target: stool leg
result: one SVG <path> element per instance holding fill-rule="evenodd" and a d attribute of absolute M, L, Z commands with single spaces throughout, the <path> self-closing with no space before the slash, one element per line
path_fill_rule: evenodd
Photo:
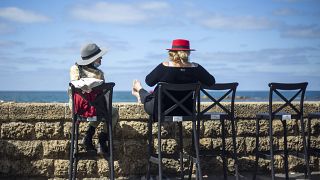
<path fill-rule="evenodd" d="M 284 165 L 285 175 L 287 180 L 289 179 L 288 168 L 288 156 L 287 141 L 287 132 L 286 121 L 284 121 L 286 120 L 282 121 L 283 127 L 284 144 Z"/>
<path fill-rule="evenodd" d="M 184 179 L 184 173 L 183 158 L 183 141 L 182 126 L 182 122 L 178 122 L 178 126 L 179 130 L 178 129 L 179 135 L 179 144 L 178 142 L 179 146 L 178 145 L 179 149 L 180 163 L 180 170 L 181 168 L 180 177 L 182 179 Z"/>
<path fill-rule="evenodd" d="M 152 131 L 152 118 L 153 117 L 149 116 L 148 125 L 148 159 L 147 170 L 147 174 L 146 179 L 149 180 L 150 178 L 151 164 L 150 160 L 152 152 L 153 143 L 152 140 L 153 142 Z"/>
<path fill-rule="evenodd" d="M 74 153 L 74 167 L 73 176 L 76 180 L 77 171 L 78 155 L 78 146 L 79 130 L 79 122 L 76 122 L 75 125 L 75 146 L 74 150 L 75 148 Z"/>
<path fill-rule="evenodd" d="M 193 157 L 189 156 L 189 162 L 190 160 L 189 169 L 189 174 L 188 179 L 191 180 L 193 168 L 193 162 L 194 164 L 193 159 Z"/>
<path fill-rule="evenodd" d="M 113 180 L 114 178 L 114 167 L 113 152 L 113 134 L 112 123 L 112 119 L 110 116 L 108 123 L 109 129 L 108 127 L 109 135 L 109 164 L 110 168 L 109 166 L 110 172 L 110 179 Z"/>
<path fill-rule="evenodd" d="M 271 116 L 273 115 L 270 115 L 269 122 L 269 134 L 270 148 L 271 164 L 271 179 L 274 180 L 275 178 L 274 162 L 274 155 L 273 140 L 273 131 L 272 124 L 273 120 Z"/>
<path fill-rule="evenodd" d="M 220 120 L 222 127 L 222 153 L 223 167 L 223 171 L 224 179 L 227 179 L 227 165 L 226 158 L 225 145 L 226 147 L 225 142 L 225 123 L 224 119 L 220 119 Z"/>
<path fill-rule="evenodd" d="M 74 165 L 74 149 L 75 145 L 74 147 L 75 139 L 75 119 L 73 118 L 71 133 L 71 137 L 70 152 L 69 168 L 69 180 L 72 180 L 76 177 L 73 177 Z"/>
<path fill-rule="evenodd" d="M 307 134 L 308 132 L 307 137 L 308 135 L 307 140 L 308 140 L 307 143 L 308 157 L 310 156 L 311 146 L 311 118 L 308 118 L 307 129 Z"/>
<path fill-rule="evenodd" d="M 163 179 L 162 174 L 162 161 L 161 148 L 162 150 L 161 145 L 161 122 L 162 121 L 158 120 L 158 167 L 159 175 L 159 179 Z"/>
<path fill-rule="evenodd" d="M 255 151 L 255 160 L 254 169 L 253 180 L 257 179 L 256 178 L 257 171 L 258 167 L 259 153 L 259 135 L 260 127 L 259 123 L 260 119 L 257 118 L 256 121 L 256 136 Z"/>
<path fill-rule="evenodd" d="M 232 118 L 231 121 L 232 130 L 232 134 L 233 150 L 233 158 L 235 162 L 235 170 L 236 180 L 239 180 L 238 163 L 237 151 L 236 147 L 237 149 L 236 144 L 236 137 L 235 122 L 234 118 Z"/>
<path fill-rule="evenodd" d="M 197 135 L 196 127 L 196 123 L 194 120 L 192 123 L 192 128 L 194 141 L 195 143 L 194 142 L 194 146 L 196 153 L 196 179 L 202 180 L 202 175 L 200 162 L 199 149 L 199 137 Z"/>
<path fill-rule="evenodd" d="M 307 147 L 305 133 L 305 129 L 303 116 L 301 115 L 300 121 L 301 123 L 301 130 L 303 141 L 304 154 L 304 158 L 306 170 L 307 170 L 308 178 L 311 179 L 311 175 L 309 163 L 309 159 Z M 307 178 L 306 176 L 305 178 Z"/>

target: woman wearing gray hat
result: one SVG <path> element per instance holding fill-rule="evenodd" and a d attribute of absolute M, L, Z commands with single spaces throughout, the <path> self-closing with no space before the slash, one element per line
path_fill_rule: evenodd
<path fill-rule="evenodd" d="M 96 44 L 92 43 L 90 44 L 86 44 L 81 50 L 81 57 L 70 69 L 70 81 L 76 81 L 82 78 L 94 78 L 100 80 L 105 80 L 103 71 L 98 68 L 101 64 L 102 57 L 107 51 L 104 49 L 99 48 Z M 87 151 L 95 150 L 92 139 L 96 129 L 100 122 L 98 121 L 91 121 L 88 127 L 84 138 L 82 142 L 84 146 Z M 99 145 L 98 148 L 98 153 L 107 152 L 106 142 L 107 138 L 107 126 L 104 122 L 102 130 L 98 136 Z M 114 127 L 119 117 L 117 108 L 112 108 L 112 124 Z M 85 90 L 90 92 L 90 88 Z M 72 100 L 71 95 L 69 100 Z"/>

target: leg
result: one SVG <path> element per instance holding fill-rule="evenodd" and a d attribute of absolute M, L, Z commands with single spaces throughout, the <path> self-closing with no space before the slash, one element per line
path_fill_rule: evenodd
<path fill-rule="evenodd" d="M 90 123 L 86 132 L 84 139 L 83 138 L 82 142 L 87 152 L 88 151 L 95 151 L 95 147 L 94 147 L 92 139 L 95 132 L 96 127 L 92 125 L 97 122 L 92 123 L 94 122 Z M 98 121 L 97 123 L 99 123 Z"/>
<path fill-rule="evenodd" d="M 143 103 L 144 104 L 144 108 L 147 114 L 152 115 L 153 115 L 154 101 L 154 97 L 150 97 L 151 93 L 150 93 L 144 89 L 143 89 L 141 84 L 140 81 L 136 80 L 133 81 L 132 95 L 136 96 L 139 103 Z"/>
<path fill-rule="evenodd" d="M 104 123 L 103 122 L 103 127 L 102 131 L 98 136 L 98 141 L 99 143 L 98 148 L 97 150 L 99 154 L 103 154 L 108 152 L 108 143 L 107 143 L 109 140 L 109 144 L 110 143 L 108 135 L 109 130 L 108 129 L 108 122 Z M 112 130 L 113 132 L 118 121 L 119 117 L 118 109 L 113 107 L 112 108 Z M 114 132 L 111 133 L 114 134 Z"/>

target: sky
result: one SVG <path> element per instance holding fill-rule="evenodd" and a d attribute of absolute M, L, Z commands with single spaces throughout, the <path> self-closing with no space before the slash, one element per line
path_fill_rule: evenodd
<path fill-rule="evenodd" d="M 143 86 L 147 89 L 153 89 L 144 84 L 145 76 L 155 67 L 163 61 L 168 61 L 167 48 L 171 47 L 172 40 L 181 38 L 190 40 L 190 47 L 197 50 L 191 53 L 190 61 L 199 63 L 213 75 L 218 83 L 231 82 L 239 82 L 238 90 L 268 90 L 268 82 L 281 82 L 290 83 L 307 81 L 309 84 L 307 90 L 320 90 L 320 0 L 243 0 L 239 1 L 229 0 L 124 0 L 120 1 L 114 0 L 97 1 L 93 0 L 53 0 L 0 0 L 0 90 L 13 90 L 17 91 L 32 90 L 40 91 L 44 90 L 63 91 L 67 89 L 69 81 L 69 69 L 80 57 L 80 49 L 87 43 L 95 43 L 101 47 L 107 48 L 108 52 L 103 58 L 100 68 L 104 71 L 106 79 L 116 83 L 115 90 L 131 90 L 132 80 L 137 79 L 143 82 Z"/>

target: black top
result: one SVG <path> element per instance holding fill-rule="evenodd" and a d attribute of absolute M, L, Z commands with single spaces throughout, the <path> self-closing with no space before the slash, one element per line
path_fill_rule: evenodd
<path fill-rule="evenodd" d="M 153 86 L 160 82 L 173 83 L 177 84 L 192 83 L 197 83 L 199 82 L 204 85 L 208 86 L 212 86 L 215 82 L 215 78 L 207 71 L 200 65 L 198 64 L 194 67 L 176 67 L 166 66 L 161 63 L 150 73 L 147 75 L 145 81 L 147 85 L 152 86 Z M 189 92 L 183 92 L 179 91 L 181 92 L 173 92 L 172 94 L 178 99 L 182 99 Z M 181 109 L 177 109 L 170 113 L 172 115 L 183 115 L 184 111 Z M 164 98 L 164 107 L 165 109 L 170 107 L 175 103 L 173 102 L 166 102 L 165 100 L 169 98 Z M 192 98 L 185 103 L 184 104 L 185 106 L 190 108 L 191 111 L 192 107 Z M 155 90 L 155 94 L 157 92 L 156 88 Z M 156 102 L 155 105 L 157 104 Z"/>
<path fill-rule="evenodd" d="M 159 82 L 163 82 L 180 84 L 189 83 L 195 83 L 199 82 L 204 85 L 209 86 L 214 85 L 215 81 L 214 77 L 209 73 L 200 65 L 199 64 L 195 67 L 172 67 L 166 66 L 161 63 L 150 73 L 147 75 L 145 81 L 147 85 L 152 86 L 156 85 Z"/>

